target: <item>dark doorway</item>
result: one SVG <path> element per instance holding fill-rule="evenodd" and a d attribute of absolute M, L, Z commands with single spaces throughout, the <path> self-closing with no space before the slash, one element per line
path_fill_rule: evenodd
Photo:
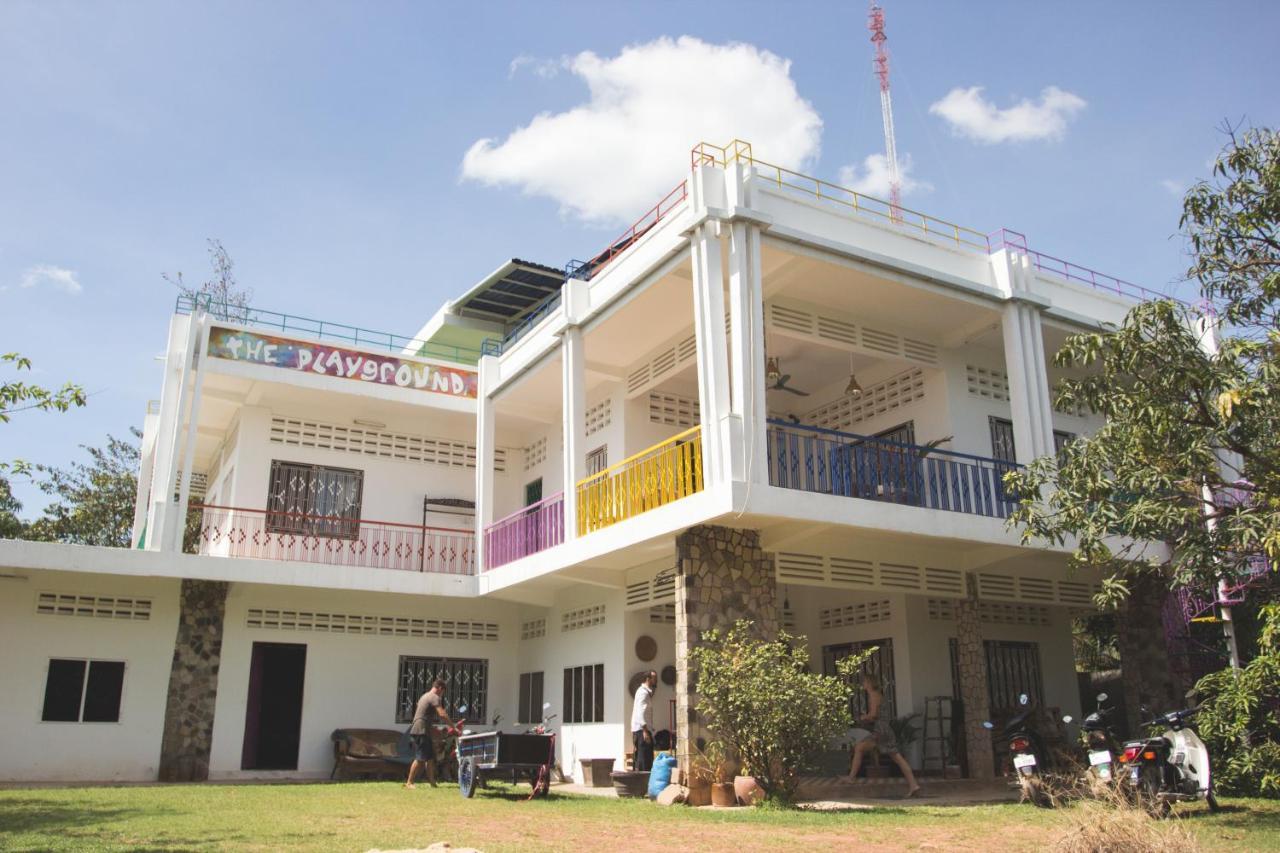
<path fill-rule="evenodd" d="M 245 770 L 297 770 L 307 647 L 303 644 L 253 643 L 241 768 Z"/>

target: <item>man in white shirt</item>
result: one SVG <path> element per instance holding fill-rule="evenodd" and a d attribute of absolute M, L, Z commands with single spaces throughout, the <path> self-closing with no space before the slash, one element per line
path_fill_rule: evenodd
<path fill-rule="evenodd" d="M 635 694 L 631 722 L 631 729 L 634 747 L 633 770 L 642 771 L 651 770 L 654 756 L 652 699 L 657 683 L 657 671 L 649 671 Z"/>

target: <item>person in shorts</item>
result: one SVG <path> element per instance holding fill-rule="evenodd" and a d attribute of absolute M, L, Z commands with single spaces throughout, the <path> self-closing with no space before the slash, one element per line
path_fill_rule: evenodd
<path fill-rule="evenodd" d="M 437 786 L 437 770 L 435 756 L 435 748 L 432 735 L 432 726 L 438 717 L 448 728 L 453 725 L 443 708 L 443 697 L 446 686 L 444 680 L 436 679 L 431 688 L 420 697 L 416 705 L 414 716 L 409 733 L 414 750 L 414 758 L 410 766 L 405 788 L 415 788 L 414 780 L 421 765 L 426 765 L 427 777 L 432 788 Z"/>
<path fill-rule="evenodd" d="M 866 752 L 875 747 L 887 754 L 899 768 L 908 786 L 906 798 L 916 797 L 920 789 L 909 764 L 901 754 L 897 741 L 887 716 L 881 713 L 883 706 L 883 691 L 879 679 L 873 672 L 863 672 L 862 685 L 868 696 L 868 710 L 857 722 L 871 729 L 872 734 L 857 743 L 854 748 L 849 777 L 850 782 L 856 780 Z"/>

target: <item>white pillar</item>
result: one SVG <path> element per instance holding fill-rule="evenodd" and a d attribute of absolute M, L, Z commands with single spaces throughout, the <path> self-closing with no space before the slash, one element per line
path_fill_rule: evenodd
<path fill-rule="evenodd" d="M 1223 603 L 1228 593 L 1228 587 L 1225 579 L 1220 578 L 1215 591 L 1223 626 L 1223 635 L 1228 647 L 1229 666 L 1234 670 L 1240 670 L 1240 662 L 1237 639 L 1234 631 L 1233 610 L 1232 605 Z M 1197 318 L 1194 330 L 1197 335 L 1201 350 L 1210 358 L 1216 357 L 1218 353 L 1217 321 L 1213 316 L 1206 314 Z M 1206 516 L 1211 516 L 1216 498 L 1207 484 L 1202 487 L 1203 510 Z M 1206 526 L 1211 532 L 1217 527 L 1217 518 L 1206 517 Z M 1219 463 L 1220 473 L 1225 467 L 1221 460 L 1222 452 L 1219 451 Z"/>
<path fill-rule="evenodd" d="M 736 222 L 731 225 L 729 235 L 729 302 L 730 324 L 729 349 L 732 411 L 736 424 L 731 432 L 735 437 L 732 455 L 733 479 L 767 482 L 766 428 L 767 422 L 764 382 L 764 357 L 762 282 L 760 255 L 760 228 L 754 224 Z"/>
<path fill-rule="evenodd" d="M 691 236 L 694 311 L 703 456 L 703 479 L 708 484 L 722 483 L 728 473 L 727 444 L 723 439 L 720 426 L 722 419 L 730 413 L 721 241 L 718 221 L 704 221 Z"/>
<path fill-rule="evenodd" d="M 496 367 L 496 358 L 492 356 L 482 356 L 479 362 L 479 374 L 477 404 L 476 473 L 476 509 L 475 514 L 477 571 L 483 571 L 486 565 L 485 530 L 493 522 L 495 473 L 494 468 L 494 454 L 496 443 L 496 425 L 494 401 L 488 394 L 487 374 L 491 375 Z"/>
<path fill-rule="evenodd" d="M 190 487 L 195 459 L 203 381 L 205 376 L 210 328 L 209 315 L 201 309 L 191 331 L 197 343 L 193 356 L 194 379 L 192 397 L 187 423 L 181 477 L 174 516 L 166 527 L 168 539 L 166 550 L 181 552 L 186 525 L 186 517 L 189 504 Z"/>
<path fill-rule="evenodd" d="M 1015 299 L 1004 306 L 1002 326 L 1017 462 L 1025 464 L 1037 457 L 1054 454 L 1052 404 L 1048 382 L 1040 310 L 1034 306 Z"/>
<path fill-rule="evenodd" d="M 177 478 L 185 404 L 192 377 L 192 363 L 199 335 L 195 315 L 176 319 L 171 329 L 170 345 L 166 354 L 166 372 L 161 404 L 161 416 L 156 438 L 157 458 L 153 471 L 152 486 L 150 493 L 151 509 L 148 522 L 146 546 L 148 550 L 161 550 L 166 546 L 167 532 L 173 508 L 174 489 Z"/>
<path fill-rule="evenodd" d="M 576 538 L 578 531 L 577 483 L 585 476 L 586 435 L 585 430 L 585 364 L 584 347 L 581 326 L 568 326 L 564 332 L 561 343 L 562 367 L 562 406 L 564 507 L 565 541 Z"/>

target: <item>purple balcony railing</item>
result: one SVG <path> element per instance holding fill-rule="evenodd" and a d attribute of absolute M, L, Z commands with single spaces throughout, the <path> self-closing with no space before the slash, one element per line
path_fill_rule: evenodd
<path fill-rule="evenodd" d="M 1017 503 L 1006 491 L 1001 478 L 1018 467 L 1015 463 L 808 426 L 772 422 L 768 432 L 769 473 L 771 485 L 817 493 L 858 498 L 1006 519 Z"/>
<path fill-rule="evenodd" d="M 498 567 L 562 543 L 564 536 L 564 512 L 563 491 L 525 507 L 489 525 L 485 531 L 485 571 Z"/>
<path fill-rule="evenodd" d="M 191 507 L 200 513 L 200 529 L 189 531 L 187 549 L 203 555 L 297 561 L 322 564 L 468 575 L 475 574 L 475 539 L 473 531 L 359 519 L 311 515 L 223 506 L 207 505 Z"/>

